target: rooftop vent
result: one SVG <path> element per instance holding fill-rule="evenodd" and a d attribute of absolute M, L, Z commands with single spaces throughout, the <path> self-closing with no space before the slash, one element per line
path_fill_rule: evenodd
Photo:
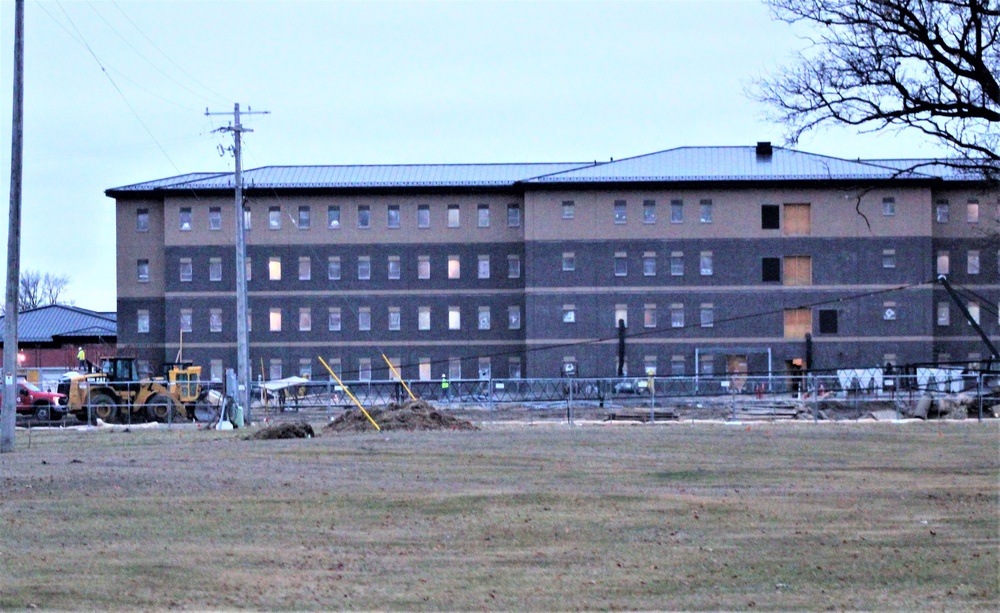
<path fill-rule="evenodd" d="M 771 142 L 767 141 L 759 141 L 756 145 L 756 155 L 759 157 L 766 157 L 768 158 L 772 156 L 773 150 Z"/>

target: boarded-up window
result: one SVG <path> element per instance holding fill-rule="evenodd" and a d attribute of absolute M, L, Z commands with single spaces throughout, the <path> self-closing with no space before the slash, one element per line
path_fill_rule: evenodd
<path fill-rule="evenodd" d="M 786 309 L 784 312 L 784 338 L 789 339 L 803 339 L 807 333 L 811 333 L 812 329 L 812 314 L 810 309 Z"/>
<path fill-rule="evenodd" d="M 784 258 L 783 284 L 787 286 L 803 286 L 812 284 L 812 277 L 811 256 L 788 256 Z"/>
<path fill-rule="evenodd" d="M 808 235 L 811 231 L 811 208 L 809 204 L 784 204 L 784 233 L 787 235 Z"/>

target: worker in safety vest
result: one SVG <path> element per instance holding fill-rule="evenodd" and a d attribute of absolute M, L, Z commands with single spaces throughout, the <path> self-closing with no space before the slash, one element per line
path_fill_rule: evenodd
<path fill-rule="evenodd" d="M 446 400 L 450 402 L 451 398 L 450 391 L 450 384 L 445 374 L 442 374 L 441 379 L 442 399 Z"/>
<path fill-rule="evenodd" d="M 81 347 L 79 347 L 77 356 L 78 362 L 78 370 L 83 371 L 86 366 L 86 355 L 84 349 Z"/>

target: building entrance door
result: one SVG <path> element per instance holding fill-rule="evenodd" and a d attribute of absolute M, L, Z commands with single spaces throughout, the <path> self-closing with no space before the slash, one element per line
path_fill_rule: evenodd
<path fill-rule="evenodd" d="M 726 367 L 730 382 L 730 391 L 736 393 L 743 393 L 746 382 L 748 369 L 748 360 L 746 355 L 726 355 Z"/>

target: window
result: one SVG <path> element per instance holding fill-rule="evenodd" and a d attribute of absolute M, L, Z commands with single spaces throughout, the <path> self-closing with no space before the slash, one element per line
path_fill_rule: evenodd
<path fill-rule="evenodd" d="M 388 256 L 388 279 L 393 280 L 397 280 L 401 278 L 401 267 L 400 256 Z"/>
<path fill-rule="evenodd" d="M 978 303 L 972 302 L 967 303 L 967 309 L 971 318 L 976 324 L 980 324 L 980 307 Z"/>
<path fill-rule="evenodd" d="M 149 232 L 149 210 L 145 208 L 139 208 L 136 213 L 136 232 Z"/>
<path fill-rule="evenodd" d="M 339 256 L 330 256 L 328 259 L 328 280 L 341 280 L 341 260 Z"/>
<path fill-rule="evenodd" d="M 399 205 L 388 205 L 387 214 L 387 228 L 400 228 L 400 209 Z"/>
<path fill-rule="evenodd" d="M 341 307 L 328 307 L 328 331 L 340 331 L 342 326 L 341 313 Z"/>
<path fill-rule="evenodd" d="M 192 331 L 193 327 L 193 313 L 192 309 L 181 309 L 180 312 L 179 323 L 180 331 L 184 333 L 188 333 Z"/>
<path fill-rule="evenodd" d="M 937 306 L 937 315 L 936 320 L 938 326 L 946 326 L 950 325 L 950 306 L 948 302 L 939 302 Z"/>
<path fill-rule="evenodd" d="M 821 309 L 819 312 L 819 334 L 838 334 L 838 311 L 831 309 Z"/>
<path fill-rule="evenodd" d="M 479 279 L 490 279 L 490 255 L 478 255 L 478 262 L 477 275 Z"/>
<path fill-rule="evenodd" d="M 270 206 L 268 210 L 268 226 L 270 230 L 281 230 L 281 210 L 280 206 Z"/>
<path fill-rule="evenodd" d="M 209 324 L 210 332 L 214 333 L 218 333 L 222 331 L 222 308 L 211 308 L 210 311 Z"/>
<path fill-rule="evenodd" d="M 461 274 L 460 265 L 460 259 L 458 255 L 448 255 L 448 279 L 459 279 Z"/>
<path fill-rule="evenodd" d="M 710 354 L 703 354 L 699 356 L 698 371 L 700 374 L 710 376 L 714 374 L 714 356 Z"/>
<path fill-rule="evenodd" d="M 769 204 L 761 205 L 761 228 L 766 230 L 769 229 L 780 229 L 780 207 L 777 205 Z"/>
<path fill-rule="evenodd" d="M 521 274 L 521 264 L 519 255 L 508 255 L 508 278 L 520 278 Z"/>
<path fill-rule="evenodd" d="M 209 231 L 220 231 L 222 227 L 221 207 L 209 207 Z"/>
<path fill-rule="evenodd" d="M 811 208 L 810 204 L 796 203 L 794 204 L 784 204 L 784 217 L 783 222 L 785 235 L 809 235 L 811 232 Z"/>
<path fill-rule="evenodd" d="M 431 361 L 429 357 L 419 357 L 418 375 L 420 381 L 430 381 L 432 378 Z"/>
<path fill-rule="evenodd" d="M 683 252 L 677 251 L 671 253 L 671 276 L 684 276 L 684 269 Z"/>
<path fill-rule="evenodd" d="M 812 332 L 812 314 L 810 308 L 803 308 L 801 309 L 788 309 L 784 310 L 784 339 L 804 340 L 805 334 Z"/>
<path fill-rule="evenodd" d="M 417 209 L 417 224 L 418 228 L 430 228 L 430 207 L 426 204 L 420 204 Z"/>
<path fill-rule="evenodd" d="M 626 200 L 616 200 L 613 207 L 614 215 L 614 224 L 625 224 L 627 220 L 626 204 Z"/>
<path fill-rule="evenodd" d="M 247 308 L 247 320 L 248 332 L 252 332 L 253 329 L 252 308 Z"/>
<path fill-rule="evenodd" d="M 282 328 L 282 313 L 280 307 L 274 307 L 269 309 L 269 330 L 272 332 L 280 332 Z"/>
<path fill-rule="evenodd" d="M 521 322 L 520 307 L 516 305 L 508 307 L 508 328 L 514 330 L 521 328 Z"/>
<path fill-rule="evenodd" d="M 702 303 L 700 306 L 700 323 L 701 327 L 714 327 L 714 307 L 713 303 Z"/>
<path fill-rule="evenodd" d="M 223 369 L 223 360 L 219 359 L 212 359 L 210 362 L 210 377 L 211 381 L 216 382 L 221 382 L 223 377 L 224 370 Z"/>
<path fill-rule="evenodd" d="M 179 267 L 179 277 L 181 282 L 191 282 L 193 277 L 193 267 L 191 258 L 180 258 Z"/>
<path fill-rule="evenodd" d="M 182 207 L 179 211 L 179 225 L 181 231 L 190 231 L 192 228 L 192 209 L 189 207 Z"/>
<path fill-rule="evenodd" d="M 450 357 L 448 360 L 448 378 L 452 380 L 459 380 L 462 378 L 461 359 L 459 358 Z"/>
<path fill-rule="evenodd" d="M 246 231 L 250 231 L 252 227 L 252 212 L 250 208 L 245 208 L 243 217 L 244 223 L 244 228 Z"/>
<path fill-rule="evenodd" d="M 654 224 L 656 219 L 656 200 L 643 200 L 643 222 L 646 224 Z"/>
<path fill-rule="evenodd" d="M 489 227 L 490 221 L 490 211 L 489 204 L 479 204 L 477 208 L 477 223 L 478 227 L 483 228 Z"/>
<path fill-rule="evenodd" d="M 657 308 L 655 304 L 644 304 L 643 321 L 644 328 L 655 328 L 657 325 Z"/>
<path fill-rule="evenodd" d="M 460 330 L 461 326 L 460 307 L 456 306 L 448 306 L 448 330 Z"/>
<path fill-rule="evenodd" d="M 371 211 L 369 205 L 358 205 L 358 228 L 362 229 L 366 229 L 370 228 L 371 222 Z"/>
<path fill-rule="evenodd" d="M 149 263 L 148 259 L 138 259 L 137 262 L 137 282 L 149 282 Z"/>
<path fill-rule="evenodd" d="M 521 209 L 519 204 L 513 203 L 507 205 L 507 223 L 508 227 L 515 228 L 520 227 L 521 223 Z"/>
<path fill-rule="evenodd" d="M 246 281 L 252 281 L 252 261 L 250 257 L 245 257 L 245 267 Z"/>
<path fill-rule="evenodd" d="M 711 276 L 713 273 L 713 252 L 709 251 L 703 251 L 700 255 L 700 274 L 703 276 Z"/>
<path fill-rule="evenodd" d="M 358 312 L 358 331 L 367 331 L 371 330 L 371 311 L 370 307 L 359 307 Z"/>
<path fill-rule="evenodd" d="M 576 306 L 573 304 L 564 304 L 563 307 L 562 319 L 563 323 L 576 323 Z"/>
<path fill-rule="evenodd" d="M 339 205 L 330 205 L 328 208 L 328 215 L 327 224 L 329 229 L 339 229 L 341 224 L 341 213 Z"/>
<path fill-rule="evenodd" d="M 518 357 L 509 357 L 508 360 L 508 378 L 515 379 L 520 379 L 522 376 L 521 359 Z"/>
<path fill-rule="evenodd" d="M 671 358 L 670 372 L 671 376 L 684 376 L 686 369 L 684 356 L 680 355 L 673 355 Z"/>
<path fill-rule="evenodd" d="M 299 331 L 311 331 L 312 326 L 311 313 L 311 307 L 299 307 Z"/>
<path fill-rule="evenodd" d="M 679 199 L 675 199 L 671 201 L 670 219 L 671 223 L 678 224 L 683 223 L 683 201 Z"/>
<path fill-rule="evenodd" d="M 683 328 L 685 324 L 684 311 L 684 306 L 680 303 L 674 303 L 670 306 L 671 328 Z"/>
<path fill-rule="evenodd" d="M 811 256 L 786 256 L 783 265 L 784 279 L 783 284 L 787 286 L 804 286 L 812 284 L 812 277 Z"/>
<path fill-rule="evenodd" d="M 142 309 L 137 310 L 137 333 L 143 334 L 145 333 L 149 333 L 150 329 L 150 315 L 148 310 Z"/>
<path fill-rule="evenodd" d="M 299 368 L 298 375 L 303 378 L 310 379 L 312 378 L 312 369 L 311 360 L 308 358 L 299 358 Z"/>
<path fill-rule="evenodd" d="M 646 252 L 643 256 L 643 276 L 656 276 L 657 261 L 655 252 Z"/>
<path fill-rule="evenodd" d="M 896 213 L 896 205 L 894 197 L 884 197 L 882 200 L 882 212 L 883 216 L 894 216 Z"/>
<path fill-rule="evenodd" d="M 882 264 L 883 268 L 896 268 L 896 253 L 894 249 L 887 249 L 882 251 Z"/>
<path fill-rule="evenodd" d="M 645 375 L 651 376 L 655 376 L 657 371 L 657 357 L 654 355 L 650 356 L 644 356 L 644 367 L 643 371 Z"/>
<path fill-rule="evenodd" d="M 447 227 L 452 228 L 456 228 L 460 227 L 460 206 L 457 204 L 449 204 L 447 208 Z"/>
<path fill-rule="evenodd" d="M 298 206 L 298 218 L 297 225 L 299 230 L 308 230 L 311 226 L 311 208 L 308 206 Z"/>
<path fill-rule="evenodd" d="M 761 259 L 761 276 L 762 282 L 781 282 L 781 259 L 774 257 L 767 257 Z"/>
<path fill-rule="evenodd" d="M 311 258 L 308 256 L 300 256 L 298 260 L 298 280 L 305 281 L 311 280 Z"/>
<path fill-rule="evenodd" d="M 282 276 L 281 265 L 281 258 L 277 256 L 270 257 L 268 262 L 269 280 L 274 281 L 280 281 Z"/>
<path fill-rule="evenodd" d="M 627 276 L 627 254 L 624 252 L 616 252 L 614 255 L 614 275 L 617 277 L 622 277 Z"/>
<path fill-rule="evenodd" d="M 937 223 L 948 223 L 950 218 L 950 205 L 948 200 L 941 199 L 936 201 L 935 206 L 935 218 Z"/>
<path fill-rule="evenodd" d="M 357 274 L 359 280 L 370 280 L 371 276 L 371 261 L 370 256 L 358 256 L 358 267 Z"/>
<path fill-rule="evenodd" d="M 364 381 L 370 381 L 372 377 L 372 368 L 371 363 L 372 363 L 370 358 L 359 358 L 359 380 Z"/>
<path fill-rule="evenodd" d="M 575 271 L 575 252 L 562 252 L 562 271 Z"/>
<path fill-rule="evenodd" d="M 221 258 L 214 257 L 210 258 L 209 267 L 209 280 L 213 282 L 218 282 L 222 280 L 222 262 Z"/>
<path fill-rule="evenodd" d="M 713 202 L 709 199 L 704 199 L 700 201 L 700 223 L 712 223 L 713 219 Z"/>
<path fill-rule="evenodd" d="M 980 208 L 978 199 L 969 199 L 967 203 L 967 213 L 966 218 L 968 223 L 979 223 L 979 214 Z"/>
<path fill-rule="evenodd" d="M 885 301 L 883 304 L 883 321 L 896 321 L 898 314 L 898 308 L 896 302 L 892 301 Z"/>
<path fill-rule="evenodd" d="M 967 273 L 971 275 L 980 274 L 980 250 L 969 250 L 967 254 Z"/>
<path fill-rule="evenodd" d="M 491 326 L 491 311 L 489 306 L 480 306 L 478 309 L 478 330 L 489 330 Z"/>
<path fill-rule="evenodd" d="M 431 308 L 428 306 L 420 306 L 418 309 L 418 330 L 430 330 L 431 326 Z"/>
<path fill-rule="evenodd" d="M 575 202 L 570 200 L 562 201 L 562 219 L 573 219 L 575 216 Z"/>
<path fill-rule="evenodd" d="M 938 275 L 945 275 L 949 274 L 950 264 L 949 251 L 938 251 L 937 256 L 936 270 Z"/>
<path fill-rule="evenodd" d="M 430 279 L 431 270 L 430 263 L 430 255 L 420 255 L 418 258 L 418 278 L 423 280 Z"/>
<path fill-rule="evenodd" d="M 271 379 L 282 379 L 282 359 L 269 359 L 269 375 Z"/>
<path fill-rule="evenodd" d="M 615 307 L 613 324 L 616 330 L 621 322 L 627 329 L 628 323 L 628 311 L 627 304 L 616 304 Z"/>

